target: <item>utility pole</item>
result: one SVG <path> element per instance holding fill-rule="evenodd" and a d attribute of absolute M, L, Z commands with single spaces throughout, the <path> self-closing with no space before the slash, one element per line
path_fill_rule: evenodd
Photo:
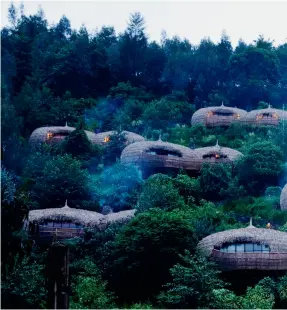
<path fill-rule="evenodd" d="M 58 242 L 53 242 L 50 246 L 48 252 L 47 272 L 48 284 L 48 309 L 69 309 L 69 251 L 68 246 L 62 243 Z"/>

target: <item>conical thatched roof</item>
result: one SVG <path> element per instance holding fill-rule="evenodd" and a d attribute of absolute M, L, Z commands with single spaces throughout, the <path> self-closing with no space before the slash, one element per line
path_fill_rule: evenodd
<path fill-rule="evenodd" d="M 108 144 L 107 142 L 104 142 L 109 139 L 111 135 L 118 133 L 115 131 L 109 131 L 105 132 L 99 133 L 95 135 L 95 140 L 98 145 L 107 146 Z M 136 142 L 144 141 L 145 139 L 145 138 L 135 133 L 127 131 L 122 131 L 121 133 L 123 134 L 126 140 L 126 145 Z"/>
<path fill-rule="evenodd" d="M 177 168 L 181 168 L 187 170 L 199 170 L 200 168 L 198 163 L 200 162 L 200 157 L 192 150 L 184 146 L 158 140 L 159 141 L 147 141 L 134 143 L 126 147 L 123 151 L 121 155 L 121 159 L 122 163 L 131 164 L 135 164 L 141 166 L 156 167 Z"/>
<path fill-rule="evenodd" d="M 94 228 L 96 227 L 100 229 L 106 227 L 106 225 L 111 223 L 118 222 L 123 222 L 127 221 L 133 217 L 135 213 L 135 210 L 128 210 L 115 213 L 111 213 L 107 215 L 103 215 L 99 213 L 80 209 L 76 209 L 68 207 L 66 202 L 65 207 L 59 208 L 54 208 L 37 210 L 33 210 L 29 212 L 28 218 L 28 222 L 35 223 L 40 223 L 46 221 L 70 221 L 74 223 L 80 224 L 86 227 Z"/>
<path fill-rule="evenodd" d="M 286 184 L 283 189 L 281 193 L 280 200 L 280 206 L 282 210 L 287 210 L 287 184 Z"/>
<path fill-rule="evenodd" d="M 206 126 L 229 126 L 232 122 L 237 122 L 244 118 L 247 113 L 246 111 L 241 109 L 229 107 L 227 107 L 222 104 L 221 106 L 210 107 L 204 108 L 198 110 L 192 115 L 191 124 L 194 125 L 199 124 L 203 124 Z"/>
<path fill-rule="evenodd" d="M 212 234 L 206 237 L 199 242 L 198 247 L 199 251 L 206 256 L 211 256 L 212 252 L 215 247 L 221 247 L 225 243 L 235 243 L 246 242 L 266 244 L 269 245 L 271 252 L 280 253 L 287 253 L 287 233 L 271 229 L 259 228 L 254 227 L 251 223 L 247 228 L 235 229 L 228 230 Z"/>
<path fill-rule="evenodd" d="M 195 153 L 199 155 L 201 159 L 202 162 L 211 162 L 208 158 L 209 155 L 220 156 L 213 162 L 219 162 L 217 163 L 226 162 L 232 162 L 236 160 L 241 156 L 243 156 L 244 155 L 240 152 L 236 150 L 227 147 L 223 147 L 219 146 L 218 141 L 215 146 L 206 147 L 194 149 Z"/>
<path fill-rule="evenodd" d="M 287 112 L 279 109 L 275 109 L 270 107 L 270 104 L 269 107 L 265 109 L 253 110 L 247 113 L 244 118 L 242 122 L 253 124 L 271 125 L 275 124 L 273 125 L 279 124 L 277 123 L 281 120 L 287 121 Z"/>
<path fill-rule="evenodd" d="M 41 127 L 34 130 L 31 135 L 29 141 L 30 144 L 35 145 L 40 144 L 48 140 L 47 139 L 48 134 L 59 135 L 64 134 L 62 135 L 67 135 L 71 132 L 75 130 L 77 128 L 72 127 L 65 125 L 67 126 L 57 126 Z M 89 131 L 85 131 L 86 134 L 91 143 L 96 144 L 96 134 L 93 134 L 95 133 Z"/>

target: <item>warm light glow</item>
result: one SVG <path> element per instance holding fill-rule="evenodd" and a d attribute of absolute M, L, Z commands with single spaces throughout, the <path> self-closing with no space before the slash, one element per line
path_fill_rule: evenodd
<path fill-rule="evenodd" d="M 235 118 L 240 119 L 240 114 L 235 114 Z"/>
<path fill-rule="evenodd" d="M 53 136 L 54 135 L 50 132 L 48 133 L 47 134 L 47 139 L 51 139 Z"/>
<path fill-rule="evenodd" d="M 107 135 L 104 139 L 105 144 L 106 143 L 110 141 L 110 137 L 108 136 Z"/>
<path fill-rule="evenodd" d="M 272 117 L 278 119 L 279 118 L 277 114 L 275 113 L 274 112 L 272 116 L 274 116 Z"/>
<path fill-rule="evenodd" d="M 212 113 L 211 111 L 207 113 L 207 117 L 209 117 L 213 115 L 213 111 Z"/>
<path fill-rule="evenodd" d="M 220 158 L 220 155 L 219 154 L 215 154 L 215 158 Z"/>
<path fill-rule="evenodd" d="M 263 119 L 263 115 L 261 114 L 259 115 L 257 115 L 256 120 L 260 120 Z"/>

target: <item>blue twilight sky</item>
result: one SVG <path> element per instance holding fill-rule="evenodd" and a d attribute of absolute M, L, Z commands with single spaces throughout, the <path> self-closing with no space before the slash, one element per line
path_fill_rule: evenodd
<path fill-rule="evenodd" d="M 210 37 L 215 43 L 219 40 L 223 29 L 229 36 L 234 47 L 241 37 L 245 42 L 250 43 L 257 38 L 259 34 L 263 34 L 266 39 L 273 39 L 275 45 L 287 43 L 287 21 L 286 17 L 287 7 L 287 1 L 203 1 L 140 1 L 136 0 L 130 1 L 52 1 L 40 1 L 24 0 L 25 14 L 35 14 L 40 5 L 43 9 L 49 23 L 57 23 L 62 15 L 66 15 L 70 21 L 73 28 L 78 29 L 83 24 L 91 31 L 100 28 L 104 25 L 113 25 L 117 33 L 121 32 L 125 29 L 130 13 L 138 11 L 143 14 L 147 25 L 146 30 L 150 40 L 160 40 L 162 30 L 166 31 L 168 38 L 178 34 L 181 38 L 187 38 L 192 44 L 198 44 L 203 37 Z M 1 27 L 8 24 L 7 13 L 11 1 L 1 1 Z M 14 1 L 15 6 L 19 7 L 20 1 Z"/>

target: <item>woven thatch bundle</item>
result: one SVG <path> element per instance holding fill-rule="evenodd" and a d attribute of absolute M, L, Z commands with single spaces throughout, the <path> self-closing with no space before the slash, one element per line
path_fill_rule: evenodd
<path fill-rule="evenodd" d="M 209 127 L 222 126 L 229 126 L 231 123 L 238 122 L 244 118 L 247 113 L 246 111 L 241 109 L 229 107 L 225 107 L 223 104 L 220 106 L 203 108 L 198 110 L 192 115 L 191 124 L 194 125 L 198 124 L 202 124 Z"/>
<path fill-rule="evenodd" d="M 244 155 L 242 153 L 236 150 L 227 147 L 223 147 L 219 146 L 218 141 L 215 146 L 209 147 L 198 148 L 193 151 L 199 156 L 201 160 L 201 164 L 206 162 L 211 163 L 231 163 L 238 159 L 239 157 Z"/>
<path fill-rule="evenodd" d="M 108 146 L 108 141 L 109 143 L 110 137 L 114 134 L 116 134 L 116 131 L 109 131 L 105 132 L 99 133 L 95 135 L 95 143 L 102 146 Z M 137 142 L 144 141 L 145 139 L 145 138 L 135 133 L 127 131 L 122 131 L 122 133 L 124 136 L 126 140 L 126 143 L 124 144 L 128 145 L 132 143 Z"/>
<path fill-rule="evenodd" d="M 32 133 L 30 137 L 29 142 L 31 145 L 38 145 L 44 142 L 54 144 L 62 142 L 65 138 L 67 136 L 73 131 L 76 130 L 74 129 L 76 128 L 65 125 L 67 126 L 60 126 L 42 127 L 35 129 Z M 93 133 L 89 131 L 85 131 L 86 134 L 91 143 L 96 144 L 96 134 Z"/>
<path fill-rule="evenodd" d="M 242 121 L 247 124 L 262 125 L 278 125 L 280 121 L 281 120 L 286 121 L 287 119 L 287 112 L 284 111 L 279 109 L 274 109 L 270 107 L 270 104 L 269 107 L 265 109 L 253 110 L 247 113 Z"/>
<path fill-rule="evenodd" d="M 198 247 L 199 251 L 205 256 L 211 256 L 213 249 L 216 247 L 220 248 L 226 243 L 234 243 L 247 242 L 265 244 L 269 245 L 271 252 L 280 253 L 287 253 L 287 233 L 270 229 L 260 228 L 256 228 L 251 224 L 246 228 L 228 230 L 216 233 L 206 237 L 199 242 Z"/>
<path fill-rule="evenodd" d="M 281 193 L 280 200 L 280 206 L 282 210 L 287 210 L 287 184 L 286 184 L 283 189 Z"/>
<path fill-rule="evenodd" d="M 123 151 L 121 155 L 121 162 L 125 164 L 133 164 L 137 165 L 142 168 L 144 167 L 155 168 L 172 168 L 190 170 L 199 170 L 200 168 L 199 164 L 200 158 L 194 151 L 186 147 L 179 145 L 158 140 L 159 141 L 147 141 L 134 143 L 126 147 Z"/>
<path fill-rule="evenodd" d="M 46 221 L 54 221 L 58 222 L 65 221 L 69 221 L 74 223 L 79 224 L 85 227 L 103 229 L 108 224 L 116 222 L 125 222 L 131 219 L 135 215 L 135 210 L 131 210 L 123 211 L 116 213 L 111 213 L 107 215 L 103 215 L 96 212 L 79 209 L 69 208 L 66 203 L 65 207 L 59 208 L 55 208 L 36 210 L 29 211 L 28 220 L 29 223 L 39 224 Z"/>

